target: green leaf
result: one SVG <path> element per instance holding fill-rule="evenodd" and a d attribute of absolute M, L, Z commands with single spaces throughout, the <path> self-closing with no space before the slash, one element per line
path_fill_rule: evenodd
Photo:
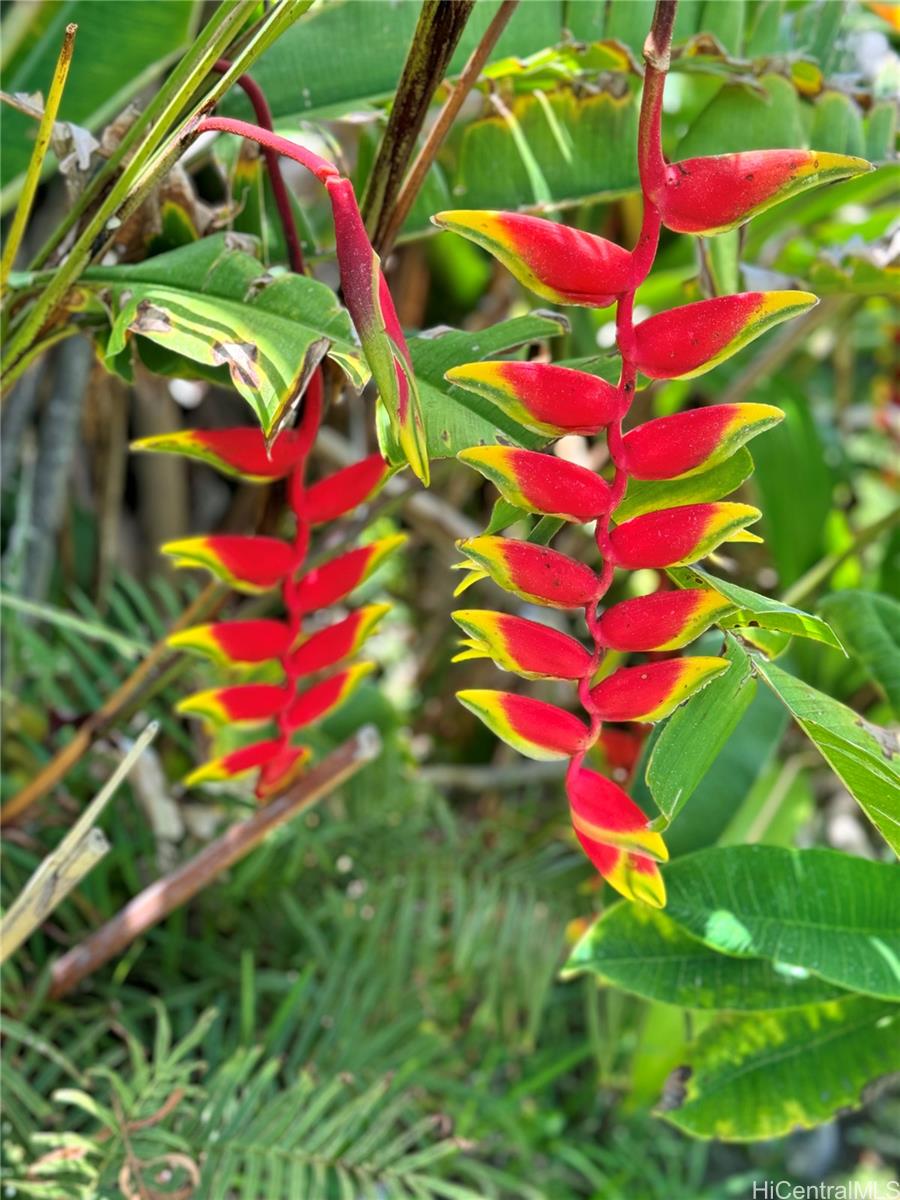
<path fill-rule="evenodd" d="M 745 83 L 727 83 L 717 92 L 709 103 L 699 114 L 680 142 L 674 157 L 682 159 L 703 155 L 782 147 L 801 147 L 807 144 L 800 101 L 793 85 L 780 75 L 763 75 L 758 82 L 762 89 L 748 87 Z"/>
<path fill-rule="evenodd" d="M 132 97 L 187 45 L 201 8 L 191 0 L 168 0 L 163 5 L 153 0 L 131 0 L 127 18 L 115 23 L 115 52 L 110 53 L 110 9 L 108 0 L 66 0 L 51 4 L 34 6 L 34 14 L 8 68 L 4 67 L 4 89 L 11 93 L 47 92 L 67 24 L 78 24 L 75 50 L 61 104 L 59 119 L 94 131 L 118 114 Z M 36 121 L 13 109 L 3 108 L 4 148 L 0 173 L 4 190 L 27 168 L 36 129 Z"/>
<path fill-rule="evenodd" d="M 707 1029 L 689 1052 L 686 1070 L 679 1068 L 658 1111 L 669 1121 L 690 1134 L 736 1142 L 780 1137 L 799 1128 L 810 1128 L 864 1102 L 866 1085 L 900 1068 L 900 1011 L 894 1006 L 857 996 L 781 1013 L 759 1013 L 751 1017 L 723 1021 Z"/>
<path fill-rule="evenodd" d="M 646 769 L 646 782 L 661 815 L 652 825 L 659 830 L 667 828 L 691 796 L 727 742 L 753 698 L 756 688 L 749 658 L 735 638 L 726 635 L 725 657 L 731 664 L 730 668 L 678 709 L 664 725 L 653 747 Z"/>
<path fill-rule="evenodd" d="M 739 958 L 718 953 L 685 931 L 663 912 L 644 906 L 620 902 L 610 907 L 577 942 L 562 972 L 566 978 L 589 971 L 603 981 L 643 997 L 693 1009 L 748 1011 L 794 1007 L 833 998 L 842 994 L 841 990 L 810 974 L 764 959 Z"/>
<path fill-rule="evenodd" d="M 894 851 L 900 855 L 900 748 L 896 734 L 868 722 L 849 708 L 798 679 L 771 663 L 755 660 L 754 670 L 776 693 Z"/>
<path fill-rule="evenodd" d="M 900 714 L 900 604 L 889 596 L 858 590 L 847 590 L 829 595 L 818 605 L 824 616 L 835 629 L 852 656 L 862 663 L 868 674 L 887 698 L 895 712 Z"/>
<path fill-rule="evenodd" d="M 397 86 L 421 7 L 419 0 L 396 0 L 388 5 L 355 0 L 333 0 L 317 7 L 303 21 L 285 32 L 254 67 L 254 78 L 264 90 L 277 122 L 328 118 L 358 111 L 389 99 Z M 488 60 L 531 54 L 563 39 L 562 10 L 557 0 L 532 0 L 515 11 Z M 449 77 L 459 73 L 482 37 L 495 12 L 497 5 L 478 3 L 470 17 L 450 64 Z M 253 120 L 253 111 L 247 99 L 235 89 L 220 106 L 225 114 Z"/>
<path fill-rule="evenodd" d="M 710 848 L 674 861 L 666 870 L 667 916 L 720 953 L 753 958 L 763 957 L 810 972 L 841 987 L 888 999 L 900 999 L 900 934 L 895 918 L 900 904 L 900 875 L 892 864 L 875 862 L 824 849 L 791 850 L 773 846 L 751 845 Z"/>
<path fill-rule="evenodd" d="M 500 443 L 538 448 L 547 441 L 522 427 L 487 400 L 446 381 L 444 375 L 451 367 L 509 352 L 529 342 L 558 336 L 566 328 L 564 319 L 556 314 L 536 311 L 526 316 L 515 318 L 476 332 L 451 330 L 412 338 L 409 345 L 421 397 L 429 459 L 454 457 L 460 450 L 473 446 Z M 404 462 L 386 421 L 380 415 L 378 431 L 382 449 L 392 463 Z"/>
<path fill-rule="evenodd" d="M 787 633 L 821 642 L 836 649 L 843 650 L 841 643 L 826 621 L 819 617 L 714 576 L 698 566 L 671 569 L 667 572 L 680 588 L 702 586 L 712 588 L 735 603 L 739 611 L 724 619 L 728 625 L 745 626 L 757 625 L 764 629 Z"/>
<path fill-rule="evenodd" d="M 692 475 L 666 480 L 630 480 L 626 494 L 615 512 L 615 520 L 620 523 L 643 513 L 660 509 L 718 500 L 734 491 L 749 477 L 753 470 L 753 459 L 746 447 L 740 447 L 733 455 L 705 470 Z"/>
<path fill-rule="evenodd" d="M 265 432 L 269 433 L 292 404 L 324 339 L 328 344 L 328 353 L 344 370 L 355 388 L 363 387 L 369 375 L 355 342 L 350 318 L 327 286 L 307 277 L 291 274 L 269 275 L 258 260 L 238 248 L 228 235 L 221 233 L 133 266 L 89 269 L 83 276 L 83 285 L 92 290 L 108 292 L 113 296 L 114 316 L 105 355 L 110 363 L 125 349 L 129 336 L 135 333 L 164 348 L 165 356 L 153 358 L 154 369 L 176 375 L 184 358 L 209 368 L 227 366 L 234 385 L 255 410 Z"/>

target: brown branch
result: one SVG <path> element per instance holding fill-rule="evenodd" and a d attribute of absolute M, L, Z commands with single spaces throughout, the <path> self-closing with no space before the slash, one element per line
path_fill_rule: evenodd
<path fill-rule="evenodd" d="M 30 782 L 8 801 L 0 811 L 0 824 L 6 824 L 20 819 L 29 808 L 62 780 L 94 743 L 115 721 L 127 705 L 143 693 L 156 674 L 174 654 L 167 644 L 168 635 L 187 627 L 221 606 L 229 592 L 223 584 L 209 583 L 174 624 L 168 634 L 155 643 L 146 657 L 119 686 L 99 709 L 90 715 L 78 729 L 73 737 Z"/>
<path fill-rule="evenodd" d="M 657 0 L 651 27 L 643 47 L 643 54 L 648 66 L 659 73 L 665 73 L 669 70 L 671 43 L 677 7 L 677 0 Z"/>
<path fill-rule="evenodd" d="M 60 998 L 174 910 L 194 897 L 223 871 L 242 858 L 276 828 L 316 803 L 378 755 L 381 742 L 374 727 L 367 725 L 281 795 L 243 821 L 235 824 L 193 858 L 142 891 L 108 922 L 60 958 L 52 967 L 50 996 Z"/>
<path fill-rule="evenodd" d="M 474 5 L 474 0 L 423 0 L 413 37 L 391 108 L 389 119 L 367 182 L 360 208 L 376 252 L 383 253 L 385 229 L 433 96 L 445 74 Z"/>
<path fill-rule="evenodd" d="M 463 103 L 477 80 L 489 56 L 518 4 L 518 0 L 503 0 L 479 43 L 470 56 L 416 157 L 392 207 L 382 235 L 379 250 L 384 255 L 388 254 L 424 182 L 426 176 Z"/>

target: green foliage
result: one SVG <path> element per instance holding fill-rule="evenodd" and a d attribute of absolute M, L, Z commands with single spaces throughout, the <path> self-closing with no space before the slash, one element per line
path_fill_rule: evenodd
<path fill-rule="evenodd" d="M 886 697 L 895 713 L 900 715 L 900 604 L 889 596 L 857 590 L 849 590 L 828 595 L 820 606 L 830 624 L 835 627 L 848 650 L 865 668 L 868 674 Z"/>

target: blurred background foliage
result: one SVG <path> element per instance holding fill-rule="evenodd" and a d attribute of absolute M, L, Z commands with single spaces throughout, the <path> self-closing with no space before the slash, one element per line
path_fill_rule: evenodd
<path fill-rule="evenodd" d="M 191 658 L 172 659 L 2 847 L 6 906 L 150 718 L 162 731 L 105 814 L 111 851 L 5 968 L 4 1159 L 7 1196 L 477 1197 L 696 1200 L 749 1195 L 752 1179 L 885 1179 L 899 1152 L 897 1089 L 876 1088 L 864 1109 L 803 1132 L 746 1145 L 691 1140 L 651 1115 L 708 1015 L 558 975 L 574 940 L 608 901 L 569 835 L 556 765 L 523 765 L 450 699 L 456 688 L 491 686 L 488 664 L 454 665 L 453 541 L 490 523 L 490 492 L 451 455 L 498 425 L 443 381 L 443 355 L 548 354 L 602 374 L 614 369 L 612 311 L 532 315 L 533 302 L 475 246 L 430 230 L 428 215 L 445 207 L 507 207 L 552 214 L 629 245 L 641 219 L 634 154 L 640 55 L 653 0 L 528 0 L 518 7 L 425 183 L 386 267 L 405 328 L 458 327 L 457 342 L 415 339 L 416 369 L 428 384 L 429 442 L 440 458 L 428 496 L 404 482 L 374 503 L 365 537 L 410 529 L 411 547 L 366 585 L 395 604 L 372 646 L 382 672 L 317 734 L 324 751 L 367 721 L 381 730 L 384 753 L 320 806 L 287 826 L 63 1001 L 47 1000 L 50 962 L 251 806 L 236 784 L 186 794 L 177 781 L 206 751 L 205 736 L 171 712 L 184 690 L 212 683 L 214 672 Z M 793 198 L 737 233 L 701 240 L 665 234 L 656 269 L 636 298 L 642 315 L 723 291 L 806 286 L 824 298 L 816 309 L 700 379 L 648 386 L 635 402 L 637 420 L 709 401 L 763 400 L 785 409 L 785 422 L 752 444 L 757 472 L 739 495 L 763 508 L 765 546 L 740 546 L 716 565 L 719 575 L 828 617 L 850 655 L 815 641 L 781 639 L 779 664 L 882 727 L 893 722 L 900 695 L 900 529 L 897 524 L 896 268 L 900 169 L 894 161 L 899 66 L 894 6 L 838 0 L 680 0 L 663 135 L 672 157 L 791 145 L 866 156 L 879 166 L 871 175 Z M 169 575 L 155 547 L 188 531 L 277 527 L 280 499 L 176 458 L 129 458 L 128 439 L 178 428 L 227 426 L 253 419 L 223 374 L 137 342 L 137 353 L 97 359 L 115 334 L 102 304 L 85 302 L 70 337 L 38 360 L 8 396 L 3 419 L 3 785 L 8 796 L 29 782 L 130 673 L 200 590 L 196 578 Z M 127 104 L 144 102 L 209 17 L 210 4 L 69 0 L 52 4 L 3 3 L 5 92 L 45 89 L 66 21 L 79 23 L 76 57 L 62 103 L 61 168 L 42 188 L 25 249 L 34 254 L 127 123 Z M 876 860 L 888 853 L 843 786 L 762 686 L 667 836 L 674 856 L 716 845 L 826 846 Z M 280 131 L 335 157 L 362 195 L 421 5 L 325 0 L 292 25 L 255 65 Z M 285 253 L 260 156 L 228 138 L 201 139 L 118 232 L 110 264 L 134 264 L 224 232 L 270 269 Z M 348 392 L 332 407 L 316 460 L 323 472 L 374 447 L 372 408 Z M 315 276 L 334 288 L 330 219 L 320 194 L 286 170 Z M 4 109 L 1 206 L 12 209 L 30 153 L 32 116 Z M 482 35 L 497 5 L 478 0 L 448 72 L 452 79 Z M 649 799 L 632 740 L 611 750 L 610 770 Z M 566 456 L 602 469 L 604 451 L 567 438 Z M 233 90 L 219 111 L 248 119 L 245 98 Z M 573 527 L 557 545 L 578 556 L 586 533 Z M 230 602 L 229 613 L 262 613 L 261 602 Z"/>

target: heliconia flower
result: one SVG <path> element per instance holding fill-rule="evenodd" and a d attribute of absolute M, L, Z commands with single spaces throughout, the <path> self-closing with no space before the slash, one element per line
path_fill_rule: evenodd
<path fill-rule="evenodd" d="M 365 677 L 374 670 L 374 664 L 370 662 L 359 662 L 298 694 L 288 709 L 286 716 L 286 724 L 289 729 L 295 730 L 327 717 L 349 698 Z"/>
<path fill-rule="evenodd" d="M 697 302 L 656 314 L 637 325 L 634 330 L 637 369 L 652 379 L 690 378 L 703 374 L 734 354 L 768 329 L 813 307 L 819 300 L 811 293 L 799 291 L 771 291 L 727 295 Z"/>
<path fill-rule="evenodd" d="M 780 422 L 785 414 L 779 409 L 766 404 L 740 403 L 711 406 L 684 411 L 650 421 L 630 431 L 624 438 L 624 463 L 630 476 L 643 480 L 669 479 L 703 470 L 727 458 L 753 437 Z"/>
<path fill-rule="evenodd" d="M 312 634 L 302 636 L 290 658 L 290 672 L 292 677 L 310 674 L 332 666 L 355 653 L 390 608 L 389 604 L 374 604 L 360 608 L 342 620 Z"/>
<path fill-rule="evenodd" d="M 499 667 L 527 678 L 581 679 L 590 667 L 591 657 L 587 650 L 573 638 L 538 622 L 498 612 L 483 610 L 459 610 L 451 614 L 454 621 L 469 635 L 463 644 L 466 648 L 452 661 L 489 657 Z"/>
<path fill-rule="evenodd" d="M 277 792 L 283 792 L 302 774 L 312 754 L 311 748 L 304 746 L 294 746 L 287 744 L 263 765 L 255 789 L 255 795 L 260 800 L 267 801 Z"/>
<path fill-rule="evenodd" d="M 601 719 L 613 721 L 640 721 L 655 722 L 663 719 L 692 694 L 701 689 L 731 664 L 725 658 L 692 656 L 683 658 L 669 659 L 616 670 L 592 689 L 591 696 Z"/>
<path fill-rule="evenodd" d="M 456 545 L 469 557 L 461 566 L 474 569 L 476 579 L 488 575 L 503 588 L 525 599 L 542 605 L 566 609 L 584 607 L 593 597 L 597 588 L 597 578 L 588 567 L 554 550 L 538 545 L 509 538 L 485 535 L 459 541 Z M 469 584 L 467 579 L 457 593 Z"/>
<path fill-rule="evenodd" d="M 377 453 L 334 473 L 312 485 L 305 491 L 303 512 L 305 519 L 313 525 L 323 524 L 342 516 L 371 498 L 383 484 L 390 472 L 389 464 Z"/>
<path fill-rule="evenodd" d="M 605 380 L 568 368 L 538 362 L 491 361 L 462 364 L 444 373 L 447 380 L 488 399 L 523 427 L 550 437 L 572 434 L 593 435 L 621 415 L 622 401 L 616 388 Z"/>
<path fill-rule="evenodd" d="M 251 535 L 215 535 L 194 537 L 163 543 L 162 552 L 173 556 L 176 568 L 203 567 L 237 590 L 251 594 L 265 592 L 279 585 L 291 571 L 293 564 L 293 549 L 289 543 L 274 538 Z"/>
<path fill-rule="evenodd" d="M 258 663 L 281 658 L 290 646 L 291 632 L 287 624 L 277 620 L 259 619 L 242 621 L 230 621 L 199 625 L 171 634 L 166 640 L 170 647 L 202 653 L 222 665 L 245 663 Z"/>
<path fill-rule="evenodd" d="M 633 266 L 631 254 L 616 244 L 600 237 L 547 219 L 515 213 L 483 210 L 455 210 L 438 213 L 431 220 L 440 227 L 458 233 L 489 251 L 523 284 L 538 295 L 555 303 L 605 307 L 633 285 Z"/>
<path fill-rule="evenodd" d="M 749 505 L 727 501 L 683 506 L 641 514 L 611 531 L 610 541 L 616 565 L 633 570 L 648 568 L 659 569 L 696 562 L 716 549 L 722 542 L 737 540 L 745 531 L 745 527 L 759 519 L 761 511 Z"/>
<path fill-rule="evenodd" d="M 205 718 L 217 724 L 267 721 L 276 716 L 286 705 L 290 697 L 290 689 L 281 686 L 268 684 L 245 684 L 197 692 L 179 701 L 175 711 Z"/>
<path fill-rule="evenodd" d="M 131 443 L 131 450 L 174 453 L 201 461 L 228 475 L 256 482 L 266 482 L 287 476 L 303 456 L 304 450 L 295 430 L 283 430 L 268 449 L 265 437 L 260 428 L 234 427 L 211 430 L 183 430 L 142 438 Z"/>
<path fill-rule="evenodd" d="M 539 760 L 552 760 L 571 757 L 585 747 L 588 734 L 588 728 L 572 714 L 553 705 L 527 697 L 502 691 L 475 689 L 457 692 L 457 699 L 478 717 L 495 734 L 525 756 Z"/>
<path fill-rule="evenodd" d="M 664 862 L 668 860 L 668 851 L 660 834 L 651 830 L 646 814 L 617 784 L 594 771 L 582 767 L 567 780 L 567 789 L 573 826 L 578 833 L 595 842 L 633 852 Z"/>
<path fill-rule="evenodd" d="M 610 486 L 592 471 L 549 454 L 506 446 L 486 446 L 466 449 L 457 455 L 460 461 L 476 469 L 494 484 L 505 500 L 522 509 L 577 522 L 590 522 L 608 510 Z"/>
<path fill-rule="evenodd" d="M 322 608 L 327 608 L 345 597 L 370 576 L 388 555 L 406 540 L 405 535 L 399 534 L 368 543 L 328 561 L 306 573 L 302 578 L 299 585 L 300 612 L 307 613 Z"/>
<path fill-rule="evenodd" d="M 575 829 L 576 837 L 588 858 L 607 882 L 629 901 L 642 902 L 653 907 L 664 908 L 666 900 L 665 884 L 656 862 L 645 856 L 625 851 L 590 839 Z"/>
<path fill-rule="evenodd" d="M 409 353 L 388 288 L 381 272 L 380 261 L 368 238 L 350 181 L 335 174 L 324 180 L 332 206 L 338 262 L 344 301 L 351 315 L 381 398 L 401 446 L 414 473 L 427 485 L 429 478 L 429 465 L 419 396 Z"/>
<path fill-rule="evenodd" d="M 864 159 L 837 154 L 803 150 L 774 149 L 696 158 L 670 164 L 666 167 L 664 188 L 650 190 L 649 198 L 659 210 L 664 224 L 676 233 L 715 234 L 734 228 L 774 205 L 807 188 L 865 173 L 874 168 Z"/>
<path fill-rule="evenodd" d="M 269 739 L 246 746 L 203 764 L 191 772 L 184 780 L 184 785 L 188 787 L 207 782 L 217 782 L 238 777 L 262 766 L 281 750 L 282 742 L 278 739 Z"/>
<path fill-rule="evenodd" d="M 631 776 L 640 759 L 649 726 L 638 725 L 635 729 L 621 729 L 608 726 L 601 730 L 596 744 L 601 752 L 606 764 L 610 770 L 617 769 L 625 772 L 626 776 Z"/>
<path fill-rule="evenodd" d="M 713 589 L 700 588 L 661 592 L 622 601 L 608 608 L 600 617 L 599 632 L 604 645 L 621 652 L 634 652 L 678 649 L 693 641 L 708 627 L 736 606 Z"/>

